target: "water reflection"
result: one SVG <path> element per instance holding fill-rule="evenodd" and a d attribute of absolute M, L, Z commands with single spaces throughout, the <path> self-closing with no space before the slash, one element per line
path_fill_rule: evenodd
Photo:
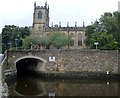
<path fill-rule="evenodd" d="M 33 77 L 23 77 L 21 78 L 17 78 L 16 82 L 10 88 L 10 95 L 13 96 L 48 96 L 49 93 L 55 93 L 57 97 L 58 96 L 119 96 L 119 82 L 115 80 L 116 81 L 108 80 L 83 80 L 79 79 L 75 80 L 56 80 L 51 79 L 47 80 Z"/>
<path fill-rule="evenodd" d="M 17 82 L 15 87 L 15 91 L 22 95 L 37 95 L 41 93 L 42 93 L 42 89 L 41 88 L 40 90 L 41 86 L 40 84 L 38 89 L 37 81 L 33 80 L 29 79 L 31 78 L 24 78 L 26 77 L 17 79 Z"/>

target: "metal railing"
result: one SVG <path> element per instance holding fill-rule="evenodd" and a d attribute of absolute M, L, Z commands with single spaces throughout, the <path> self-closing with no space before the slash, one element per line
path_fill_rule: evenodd
<path fill-rule="evenodd" d="M 4 62 L 7 57 L 7 52 L 6 50 L 1 59 L 0 65 L 1 64 L 2 66 Z"/>

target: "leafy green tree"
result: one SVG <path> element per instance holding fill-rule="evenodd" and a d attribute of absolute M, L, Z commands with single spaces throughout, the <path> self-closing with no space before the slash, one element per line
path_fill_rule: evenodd
<path fill-rule="evenodd" d="M 23 40 L 23 48 L 26 49 L 30 49 L 31 47 L 31 46 L 35 45 L 38 46 L 36 45 L 43 46 L 48 49 L 49 49 L 50 43 L 49 37 L 47 36 L 43 37 L 31 35 L 27 37 Z"/>
<path fill-rule="evenodd" d="M 43 37 L 41 38 L 41 42 L 42 46 L 46 47 L 46 49 L 49 49 L 51 44 L 50 37 L 48 36 Z"/>
<path fill-rule="evenodd" d="M 0 55 L 2 52 L 2 35 L 0 33 Z"/>
<path fill-rule="evenodd" d="M 64 46 L 68 45 L 68 38 L 66 34 L 65 36 L 65 33 L 56 32 L 58 33 L 54 33 L 50 36 L 51 44 L 58 49 L 62 48 Z"/>
<path fill-rule="evenodd" d="M 90 35 L 94 33 L 95 31 L 95 25 L 89 25 L 88 27 L 87 25 L 85 32 L 86 38 L 85 42 L 86 46 L 89 46 L 90 44 Z"/>
<path fill-rule="evenodd" d="M 102 17 L 98 20 L 100 21 L 94 21 L 96 22 L 92 25 L 86 27 L 86 38 L 85 42 L 88 47 L 90 44 L 91 34 L 97 33 L 100 32 L 105 32 L 109 35 L 110 34 L 112 34 L 113 38 L 117 41 L 117 49 L 120 49 L 120 13 L 118 11 L 111 13 L 112 12 L 107 12 L 100 16 Z"/>
<path fill-rule="evenodd" d="M 30 49 L 32 45 L 37 45 L 42 43 L 41 38 L 40 40 L 39 36 L 35 36 L 31 35 L 27 37 L 23 40 L 23 46 L 21 46 L 25 49 Z"/>
<path fill-rule="evenodd" d="M 111 12 L 103 13 L 105 14 L 101 16 L 100 20 L 99 20 L 101 25 L 105 28 L 107 33 L 110 34 L 112 34 L 115 39 L 116 40 L 118 44 L 117 45 L 117 46 L 120 50 L 120 14 L 117 10 L 116 12 L 110 13 Z"/>
<path fill-rule="evenodd" d="M 47 49 L 49 49 L 52 44 L 53 47 L 57 47 L 55 48 L 59 49 L 69 44 L 68 43 L 70 44 L 68 45 L 72 45 L 73 42 L 71 38 L 69 37 L 68 39 L 68 37 L 65 33 L 57 32 L 58 33 L 52 32 L 54 33 L 51 33 L 48 35 L 42 37 L 36 36 L 31 35 L 27 37 L 23 40 L 23 48 L 26 49 L 30 49 L 32 44 L 42 46 L 46 48 Z"/>
<path fill-rule="evenodd" d="M 98 48 L 101 49 L 117 49 L 117 40 L 116 42 L 115 37 L 114 39 L 112 34 L 108 34 L 104 32 L 99 32 L 91 34 L 90 39 L 90 44 L 91 48 L 95 48 L 95 47 L 94 43 L 97 42 L 99 43 Z"/>
<path fill-rule="evenodd" d="M 16 43 L 18 47 L 21 47 L 22 45 L 22 39 L 26 37 L 27 36 L 29 36 L 31 32 L 30 27 L 20 27 L 13 25 L 6 25 L 2 30 L 2 39 L 3 47 L 2 46 L 3 50 L 4 53 L 5 49 L 9 49 L 11 44 L 11 47 L 16 47 Z"/>

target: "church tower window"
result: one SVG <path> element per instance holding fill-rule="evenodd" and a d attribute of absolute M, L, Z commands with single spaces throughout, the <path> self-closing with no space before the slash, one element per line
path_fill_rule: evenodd
<path fill-rule="evenodd" d="M 41 27 L 38 27 L 38 30 L 41 31 Z"/>
<path fill-rule="evenodd" d="M 78 46 L 82 46 L 82 34 L 80 32 L 78 35 Z"/>
<path fill-rule="evenodd" d="M 42 12 L 40 10 L 38 13 L 38 19 L 42 19 Z"/>

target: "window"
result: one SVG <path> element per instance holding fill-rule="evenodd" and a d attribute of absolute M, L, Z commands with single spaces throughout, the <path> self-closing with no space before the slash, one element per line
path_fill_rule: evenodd
<path fill-rule="evenodd" d="M 41 27 L 39 27 L 38 30 L 41 31 Z"/>
<path fill-rule="evenodd" d="M 80 32 L 78 35 L 78 46 L 82 46 L 82 34 Z"/>
<path fill-rule="evenodd" d="M 72 33 L 70 33 L 70 38 L 74 40 L 74 34 Z"/>
<path fill-rule="evenodd" d="M 38 13 L 38 19 L 42 19 L 42 12 L 40 10 Z"/>
<path fill-rule="evenodd" d="M 71 43 L 70 41 L 71 46 L 75 45 L 74 44 L 74 33 L 72 31 L 70 34 Z"/>

